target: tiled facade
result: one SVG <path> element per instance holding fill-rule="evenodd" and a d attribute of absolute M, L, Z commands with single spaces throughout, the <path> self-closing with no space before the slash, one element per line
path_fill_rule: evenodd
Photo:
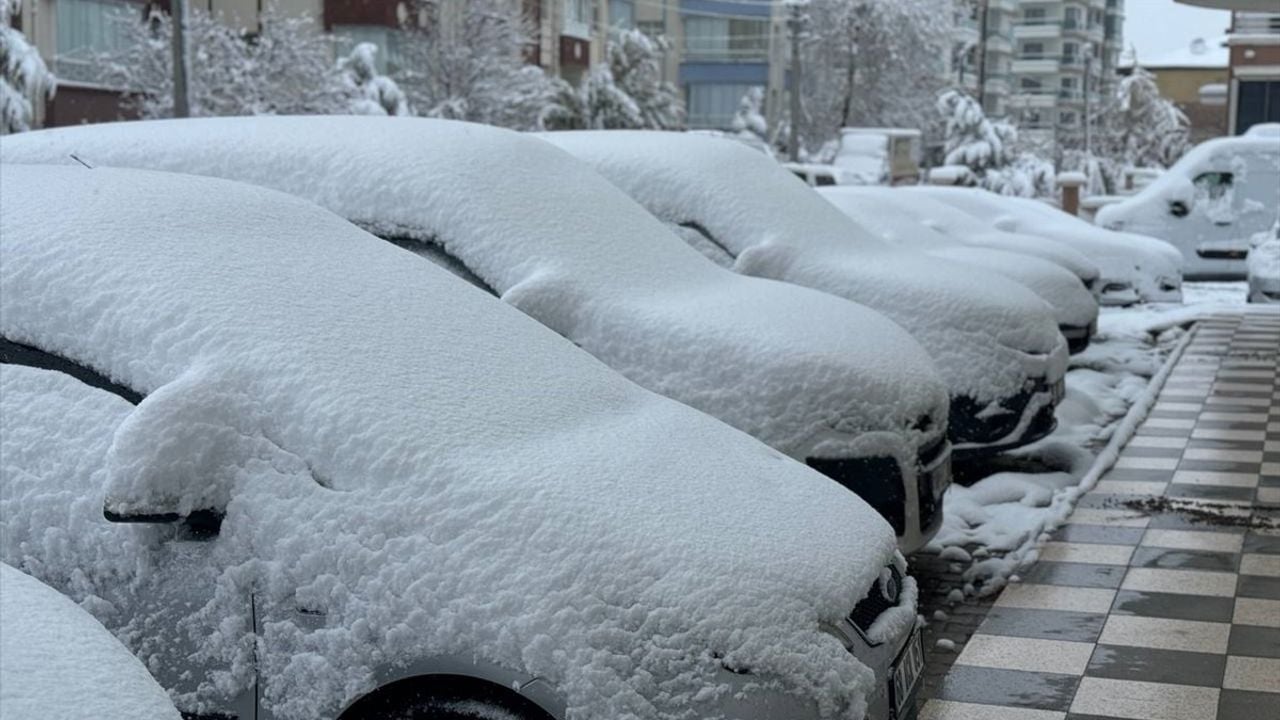
<path fill-rule="evenodd" d="M 1280 313 L 1224 316 L 1203 322 L 1170 375 L 1153 410 L 1116 463 L 1045 546 L 1038 561 L 995 599 L 951 667 L 928 686 L 920 720 L 1258 720 L 1280 717 L 1280 333 Z"/>

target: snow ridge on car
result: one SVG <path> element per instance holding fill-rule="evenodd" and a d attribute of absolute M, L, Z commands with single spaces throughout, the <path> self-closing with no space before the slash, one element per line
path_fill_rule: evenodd
<path fill-rule="evenodd" d="M 570 718 L 714 718 L 715 680 L 725 667 L 750 672 L 760 683 L 815 703 L 824 717 L 860 717 L 874 675 L 819 626 L 845 618 L 896 554 L 892 531 L 863 501 L 820 475 L 692 409 L 645 391 L 515 310 L 296 197 L 222 180 L 126 170 L 22 166 L 7 161 L 0 169 L 0 329 L 7 339 L 55 351 L 147 396 L 112 436 L 110 468 L 139 468 L 135 437 L 170 438 L 188 392 L 165 392 L 177 383 L 208 395 L 200 406 L 235 407 L 222 420 L 256 441 L 251 452 L 200 457 L 227 482 L 225 513 L 214 556 L 226 567 L 204 613 L 235 619 L 251 588 L 264 604 L 312 609 L 326 618 L 322 630 L 307 630 L 293 613 L 263 619 L 259 646 L 271 650 L 252 662 L 251 628 L 229 621 L 200 641 L 200 651 L 225 660 L 229 671 L 212 679 L 205 693 L 245 687 L 255 666 L 264 675 L 263 701 L 280 718 L 323 717 L 369 688 L 377 662 L 459 650 L 543 678 L 564 694 Z M 97 492 L 81 477 L 54 474 L 35 483 L 10 463 L 10 433 L 4 432 L 5 502 L 34 497 L 40 512 L 67 512 L 60 493 Z M 46 551 L 39 574 L 62 586 L 103 569 Z M 148 477 L 177 476 L 191 456 L 155 450 Z M 111 492 L 147 495 L 132 477 L 106 477 Z M 120 527 L 103 523 L 91 533 L 118 549 Z M 6 523 L 4 560 L 27 551 Z M 146 635 L 145 623 L 128 627 L 127 641 Z M 13 418 L 6 391 L 4 423 Z"/>

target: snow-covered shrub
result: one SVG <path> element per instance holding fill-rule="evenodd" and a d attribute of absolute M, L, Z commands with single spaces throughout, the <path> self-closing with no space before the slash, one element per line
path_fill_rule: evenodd
<path fill-rule="evenodd" d="M 660 55 L 665 46 L 665 40 L 652 38 L 637 30 L 616 33 L 606 47 L 607 62 L 593 66 L 576 91 L 577 98 L 564 98 L 559 105 L 565 110 L 552 125 L 557 129 L 650 129 L 669 130 L 682 129 L 684 122 L 684 109 L 675 86 L 662 80 Z"/>
<path fill-rule="evenodd" d="M 11 18 L 21 12 L 21 0 L 0 0 L 0 134 L 28 130 L 33 118 L 33 103 L 53 97 L 56 90 L 56 79 L 48 69 L 34 46 L 30 44 L 22 33 L 11 25 Z"/>
<path fill-rule="evenodd" d="M 309 17 L 291 17 L 270 7 L 262 14 L 260 32 L 251 39 L 198 8 L 188 8 L 185 25 L 190 64 L 187 81 L 191 115 L 304 114 L 344 112 L 352 92 L 333 63 L 332 42 Z M 133 12 L 122 12 L 115 18 L 125 39 L 125 49 L 100 58 L 100 82 L 130 91 L 136 109 L 144 118 L 167 117 L 173 113 L 172 17 L 155 9 L 140 23 Z"/>
<path fill-rule="evenodd" d="M 379 72 L 376 65 L 377 45 L 366 42 L 357 44 L 346 58 L 342 59 L 339 64 L 345 74 L 345 78 L 353 94 L 350 110 L 353 114 L 404 116 L 413 114 L 405 95 L 395 81 Z"/>

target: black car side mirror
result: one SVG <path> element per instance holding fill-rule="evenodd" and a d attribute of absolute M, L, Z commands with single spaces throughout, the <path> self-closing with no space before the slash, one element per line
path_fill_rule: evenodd
<path fill-rule="evenodd" d="M 1179 218 L 1187 216 L 1189 213 L 1189 209 L 1185 202 L 1178 200 L 1170 201 L 1169 208 L 1170 214 Z"/>

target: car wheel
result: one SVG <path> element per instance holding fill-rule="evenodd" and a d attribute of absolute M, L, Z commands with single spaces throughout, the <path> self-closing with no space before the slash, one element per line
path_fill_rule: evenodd
<path fill-rule="evenodd" d="M 341 715 L 340 720 L 555 720 L 530 700 L 504 687 L 470 678 L 455 676 L 436 676 L 403 680 L 382 688 L 362 698 Z"/>

